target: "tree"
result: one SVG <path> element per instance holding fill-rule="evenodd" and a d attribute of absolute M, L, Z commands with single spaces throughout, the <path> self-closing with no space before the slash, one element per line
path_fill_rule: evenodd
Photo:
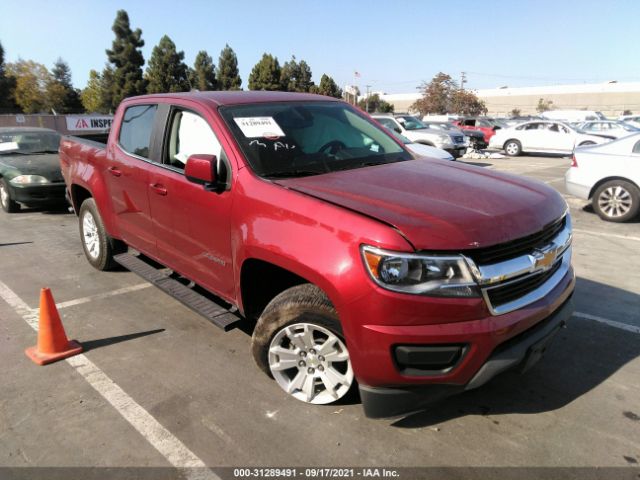
<path fill-rule="evenodd" d="M 199 52 L 198 51 L 194 64 L 194 68 L 189 70 L 189 81 L 191 89 L 202 91 L 217 90 L 217 82 L 215 72 L 215 67 L 211 56 L 204 50 Z"/>
<path fill-rule="evenodd" d="M 423 96 L 409 108 L 419 112 L 423 115 L 428 114 L 438 114 L 442 115 L 452 112 L 452 99 L 453 93 L 457 90 L 457 86 L 454 80 L 447 74 L 441 72 L 434 76 L 430 83 L 423 82 L 420 87 Z"/>
<path fill-rule="evenodd" d="M 266 90 L 270 91 L 281 90 L 281 69 L 277 57 L 264 53 L 261 59 L 253 68 L 249 76 L 248 86 L 250 90 Z"/>
<path fill-rule="evenodd" d="M 538 113 L 542 113 L 546 111 L 554 109 L 553 108 L 553 101 L 549 100 L 546 100 L 540 97 L 537 105 L 536 110 Z"/>
<path fill-rule="evenodd" d="M 103 70 L 100 80 L 102 99 L 102 111 L 109 113 L 114 111 L 118 103 L 115 102 L 114 95 L 115 73 L 113 67 L 107 64 Z"/>
<path fill-rule="evenodd" d="M 146 86 L 142 69 L 144 62 L 144 58 L 140 49 L 145 45 L 142 39 L 142 32 L 139 28 L 134 31 L 131 30 L 128 14 L 125 10 L 118 10 L 112 29 L 116 37 L 112 44 L 112 48 L 106 51 L 109 61 L 113 66 L 111 101 L 110 108 L 114 110 L 123 98 L 146 93 Z"/>
<path fill-rule="evenodd" d="M 281 79 L 282 89 L 291 92 L 312 92 L 315 86 L 312 80 L 312 73 L 308 64 L 303 60 L 296 62 L 295 56 L 292 56 L 291 60 L 284 64 L 281 70 Z"/>
<path fill-rule="evenodd" d="M 45 66 L 30 60 L 25 60 L 19 59 L 16 63 L 6 64 L 7 76 L 12 77 L 15 84 L 14 96 L 17 106 L 25 113 L 37 113 L 46 111 L 47 107 L 47 100 L 46 89 L 51 77 L 50 73 Z"/>
<path fill-rule="evenodd" d="M 18 109 L 14 96 L 15 92 L 15 78 L 7 75 L 4 57 L 4 49 L 0 43 L 0 113 L 7 113 L 16 112 Z"/>
<path fill-rule="evenodd" d="M 92 69 L 89 73 L 89 79 L 85 88 L 81 93 L 81 97 L 82 103 L 86 111 L 90 113 L 107 113 L 104 109 L 105 105 L 104 104 L 102 87 L 102 83 L 100 75 L 97 71 Z"/>
<path fill-rule="evenodd" d="M 394 106 L 391 104 L 380 98 L 378 94 L 372 94 L 367 98 L 362 98 L 358 103 L 358 107 L 364 110 L 368 113 L 394 113 Z"/>
<path fill-rule="evenodd" d="M 517 117 L 521 116 L 521 110 L 518 108 L 513 108 L 511 111 L 511 116 L 513 117 Z"/>
<path fill-rule="evenodd" d="M 323 73 L 318 88 L 314 89 L 314 93 L 315 93 L 336 98 L 342 98 L 343 93 L 341 89 L 337 85 L 333 79 L 333 78 Z"/>
<path fill-rule="evenodd" d="M 187 76 L 188 69 L 184 62 L 184 51 L 177 51 L 175 43 L 166 35 L 164 35 L 157 46 L 155 46 L 152 52 L 145 75 L 148 93 L 158 93 L 181 92 L 189 90 L 189 84 Z"/>
<path fill-rule="evenodd" d="M 46 87 L 47 103 L 48 108 L 58 113 L 63 113 L 82 112 L 83 108 L 79 93 L 73 88 L 70 68 L 66 62 L 60 58 L 57 59 L 51 72 L 51 77 L 48 82 Z"/>
<path fill-rule="evenodd" d="M 222 90 L 240 90 L 242 82 L 237 65 L 237 56 L 231 47 L 227 43 L 220 54 L 216 72 L 218 83 L 218 87 Z"/>
<path fill-rule="evenodd" d="M 477 97 L 473 92 L 466 90 L 454 90 L 451 95 L 451 105 L 452 111 L 458 114 L 475 116 L 478 115 L 485 115 L 487 112 L 487 108 L 484 102 Z"/>

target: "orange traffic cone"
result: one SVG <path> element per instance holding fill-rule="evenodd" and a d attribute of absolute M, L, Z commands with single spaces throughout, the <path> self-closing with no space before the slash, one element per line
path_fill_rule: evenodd
<path fill-rule="evenodd" d="M 26 349 L 25 352 L 29 358 L 39 365 L 43 365 L 75 355 L 82 352 L 82 346 L 74 340 L 68 340 L 58 312 L 53 297 L 49 288 L 41 288 L 38 337 L 38 341 L 37 345 Z"/>

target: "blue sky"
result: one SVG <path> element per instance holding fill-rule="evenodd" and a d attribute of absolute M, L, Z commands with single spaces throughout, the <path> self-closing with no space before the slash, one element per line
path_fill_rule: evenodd
<path fill-rule="evenodd" d="M 282 64 L 293 55 L 310 63 L 316 83 L 324 72 L 329 74 L 342 86 L 353 81 L 353 71 L 360 71 L 359 86 L 372 85 L 372 90 L 391 93 L 414 92 L 417 85 L 442 70 L 459 80 L 460 71 L 467 71 L 468 88 L 490 88 L 502 86 L 525 86 L 606 81 L 640 81 L 640 61 L 637 48 L 637 22 L 640 17 L 640 0 L 574 0 L 494 1 L 488 0 L 392 1 L 306 0 L 238 1 L 142 0 L 126 2 L 66 0 L 62 2 L 26 0 L 3 0 L 0 18 L 0 40 L 5 50 L 5 61 L 13 61 L 20 57 L 37 61 L 50 67 L 59 55 L 69 63 L 76 87 L 84 87 L 90 69 L 102 70 L 113 38 L 111 28 L 117 9 L 123 8 L 128 11 L 133 28 L 142 28 L 145 44 L 143 51 L 146 61 L 162 35 L 167 34 L 185 54 L 185 61 L 191 66 L 198 50 L 207 50 L 216 61 L 226 42 L 236 51 L 245 89 L 250 70 L 265 52 L 275 54 Z"/>

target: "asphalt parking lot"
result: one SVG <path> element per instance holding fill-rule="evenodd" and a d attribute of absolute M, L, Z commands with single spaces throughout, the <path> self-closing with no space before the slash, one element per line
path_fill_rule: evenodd
<path fill-rule="evenodd" d="M 128 271 L 99 273 L 85 261 L 74 214 L 34 210 L 0 217 L 0 430 L 0 466 L 296 466 L 639 466 L 640 458 L 640 221 L 624 224 L 603 223 L 581 200 L 566 196 L 574 219 L 574 264 L 578 278 L 575 296 L 576 313 L 567 329 L 561 332 L 543 360 L 524 376 L 507 373 L 479 389 L 448 400 L 426 412 L 395 420 L 367 420 L 358 401 L 336 406 L 310 406 L 287 396 L 255 367 L 249 351 L 250 336 L 238 329 L 225 333 Z M 22 351 L 37 340 L 32 326 L 41 286 L 51 287 L 68 333 L 86 346 L 84 356 L 43 367 L 35 366 Z M 571 161 L 567 158 L 525 157 L 473 161 L 480 166 L 537 178 L 564 193 L 563 176 Z"/>

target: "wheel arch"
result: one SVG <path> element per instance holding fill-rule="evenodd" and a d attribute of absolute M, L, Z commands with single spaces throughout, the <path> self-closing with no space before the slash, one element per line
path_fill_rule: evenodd
<path fill-rule="evenodd" d="M 590 190 L 589 194 L 588 199 L 592 199 L 593 196 L 598 188 L 605 183 L 612 181 L 619 180 L 631 183 L 633 185 L 640 191 L 640 186 L 630 179 L 625 177 L 619 176 L 609 176 L 611 177 L 606 177 L 596 182 Z"/>

